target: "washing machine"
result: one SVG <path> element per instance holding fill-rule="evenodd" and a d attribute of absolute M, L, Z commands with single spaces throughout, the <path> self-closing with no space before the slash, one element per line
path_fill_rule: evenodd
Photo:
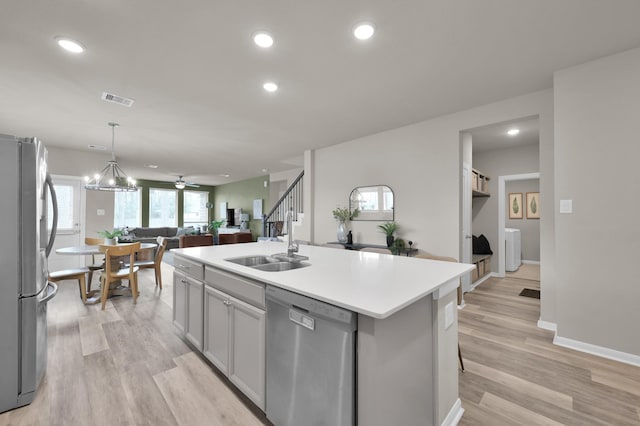
<path fill-rule="evenodd" d="M 505 270 L 509 272 L 517 271 L 521 263 L 521 232 L 519 229 L 509 228 L 505 228 Z"/>

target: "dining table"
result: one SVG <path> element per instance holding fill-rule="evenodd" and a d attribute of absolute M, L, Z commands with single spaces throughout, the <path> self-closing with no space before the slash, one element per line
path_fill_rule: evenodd
<path fill-rule="evenodd" d="M 80 256 L 101 254 L 100 247 L 99 245 L 91 245 L 83 244 L 85 245 L 65 247 L 56 249 L 56 253 L 62 255 L 76 255 Z M 124 286 L 118 282 L 113 282 L 110 287 L 108 297 L 121 296 L 131 296 L 131 290 L 129 286 Z M 95 304 L 100 303 L 101 298 L 101 294 L 100 290 L 92 290 L 86 293 L 86 300 L 85 304 Z M 154 249 L 157 247 L 157 243 L 141 243 L 140 248 L 136 253 L 140 253 Z M 122 262 L 122 260 L 117 260 L 118 262 Z"/>

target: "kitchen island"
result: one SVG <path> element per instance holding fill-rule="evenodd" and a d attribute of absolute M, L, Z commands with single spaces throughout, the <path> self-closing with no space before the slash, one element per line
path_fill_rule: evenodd
<path fill-rule="evenodd" d="M 308 257 L 310 266 L 281 272 L 262 271 L 230 262 L 224 259 L 252 255 L 270 255 L 286 252 L 287 245 L 276 241 L 233 245 L 200 247 L 175 250 L 176 282 L 184 282 L 187 290 L 182 295 L 177 284 L 174 288 L 174 321 L 190 341 L 264 411 L 264 361 L 261 368 L 250 368 L 252 377 L 244 378 L 227 368 L 235 362 L 220 362 L 226 357 L 209 348 L 206 341 L 221 334 L 206 326 L 207 318 L 218 314 L 207 308 L 206 300 L 221 300 L 226 306 L 232 298 L 245 318 L 254 318 L 257 331 L 242 333 L 232 341 L 253 338 L 258 348 L 249 355 L 264 351 L 264 315 L 264 297 L 256 283 L 270 285 L 340 307 L 357 313 L 357 425 L 425 425 L 456 424 L 462 413 L 458 392 L 456 290 L 459 284 L 459 277 L 473 269 L 472 265 L 301 245 L 299 254 Z M 239 291 L 233 290 L 233 277 L 239 278 Z M 246 359 L 238 359 L 238 366 L 250 364 Z M 223 283 L 221 287 L 211 283 Z M 212 296 L 207 299 L 207 290 Z"/>

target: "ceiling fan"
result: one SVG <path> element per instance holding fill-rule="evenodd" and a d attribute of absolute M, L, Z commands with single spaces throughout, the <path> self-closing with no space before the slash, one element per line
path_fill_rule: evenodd
<path fill-rule="evenodd" d="M 188 186 L 188 187 L 192 187 L 196 188 L 200 187 L 200 185 L 190 182 L 185 182 L 182 175 L 180 175 L 178 180 L 175 181 L 175 187 L 178 189 L 183 189 Z"/>

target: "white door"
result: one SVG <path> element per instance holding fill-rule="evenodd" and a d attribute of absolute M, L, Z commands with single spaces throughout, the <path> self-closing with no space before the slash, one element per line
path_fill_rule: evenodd
<path fill-rule="evenodd" d="M 84 256 L 60 255 L 55 253 L 56 249 L 64 247 L 83 245 L 82 236 L 83 223 L 81 219 L 84 208 L 84 191 L 82 178 L 79 178 L 53 175 L 52 179 L 56 193 L 58 205 L 58 228 L 53 248 L 48 260 L 49 271 L 55 271 L 64 269 L 75 268 L 85 264 Z M 52 220 L 52 208 L 49 200 L 49 220 L 50 224 Z"/>
<path fill-rule="evenodd" d="M 472 207 L 471 184 L 471 166 L 467 163 L 463 163 L 462 176 L 462 245 L 461 262 L 466 263 L 471 263 L 472 257 L 472 228 L 471 211 Z M 467 273 L 461 279 L 463 292 L 469 290 L 471 286 L 471 274 Z"/>

